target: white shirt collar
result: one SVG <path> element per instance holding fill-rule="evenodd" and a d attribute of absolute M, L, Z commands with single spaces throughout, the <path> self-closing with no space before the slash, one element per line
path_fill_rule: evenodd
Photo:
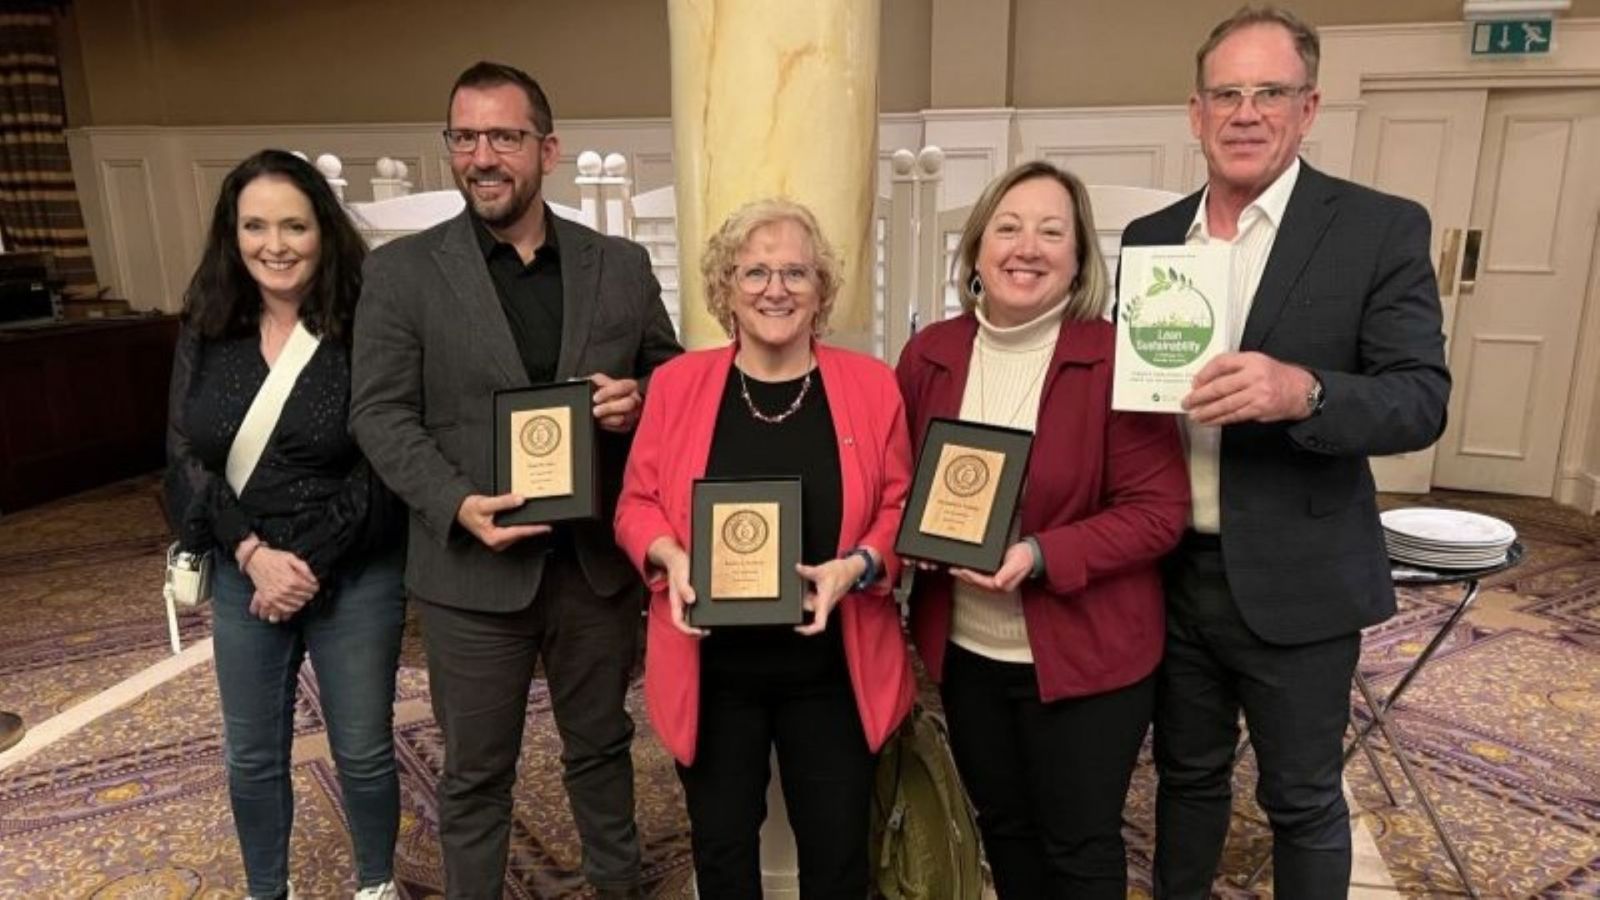
<path fill-rule="evenodd" d="M 1280 227 L 1301 168 L 1301 161 L 1297 156 L 1289 167 L 1240 213 L 1241 229 L 1253 211 L 1269 220 L 1275 229 Z M 1186 234 L 1187 240 L 1199 236 L 1209 239 L 1206 211 L 1209 188 L 1209 184 L 1202 194 L 1193 220 Z"/>

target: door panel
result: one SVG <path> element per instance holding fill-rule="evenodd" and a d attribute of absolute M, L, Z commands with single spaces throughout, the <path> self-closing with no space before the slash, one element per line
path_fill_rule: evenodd
<path fill-rule="evenodd" d="M 1427 208 L 1431 216 L 1433 257 L 1439 277 L 1446 335 L 1450 335 L 1456 300 L 1456 273 L 1461 261 L 1462 236 L 1470 216 L 1487 96 L 1485 89 L 1369 92 L 1359 121 L 1353 167 L 1354 180 L 1386 192 L 1413 199 Z M 1420 451 L 1372 459 L 1373 472 L 1381 491 L 1427 492 L 1434 467 L 1434 447 Z"/>
<path fill-rule="evenodd" d="M 1482 231 L 1476 271 L 1464 271 L 1450 362 L 1455 382 L 1447 430 L 1439 446 L 1433 481 L 1443 487 L 1547 497 L 1552 495 L 1573 370 L 1600 193 L 1600 91 L 1593 90 L 1495 91 L 1486 108 L 1483 147 L 1471 217 L 1471 229 Z"/>

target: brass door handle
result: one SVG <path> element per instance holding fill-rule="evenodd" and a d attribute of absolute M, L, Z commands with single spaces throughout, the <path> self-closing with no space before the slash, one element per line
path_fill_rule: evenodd
<path fill-rule="evenodd" d="M 1441 298 L 1454 295 L 1457 274 L 1460 262 L 1462 230 L 1458 228 L 1447 228 L 1442 242 L 1441 255 L 1437 274 Z"/>

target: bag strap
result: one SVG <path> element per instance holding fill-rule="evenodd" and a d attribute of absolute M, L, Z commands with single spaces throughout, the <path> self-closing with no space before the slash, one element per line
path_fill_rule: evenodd
<path fill-rule="evenodd" d="M 277 424 L 294 383 L 319 346 L 320 340 L 297 322 L 279 356 L 252 402 L 243 420 L 239 431 L 230 448 L 225 467 L 225 477 L 237 496 L 242 494 L 257 465 L 268 441 Z"/>

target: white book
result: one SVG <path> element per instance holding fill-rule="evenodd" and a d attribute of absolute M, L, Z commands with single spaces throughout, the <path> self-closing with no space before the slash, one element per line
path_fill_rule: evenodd
<path fill-rule="evenodd" d="M 1116 323 L 1117 335 L 1112 406 L 1115 410 L 1181 413 L 1181 399 L 1190 392 L 1192 379 L 1210 360 L 1228 348 L 1228 301 L 1232 260 L 1231 247 L 1224 245 L 1123 247 L 1121 255 Z"/>

